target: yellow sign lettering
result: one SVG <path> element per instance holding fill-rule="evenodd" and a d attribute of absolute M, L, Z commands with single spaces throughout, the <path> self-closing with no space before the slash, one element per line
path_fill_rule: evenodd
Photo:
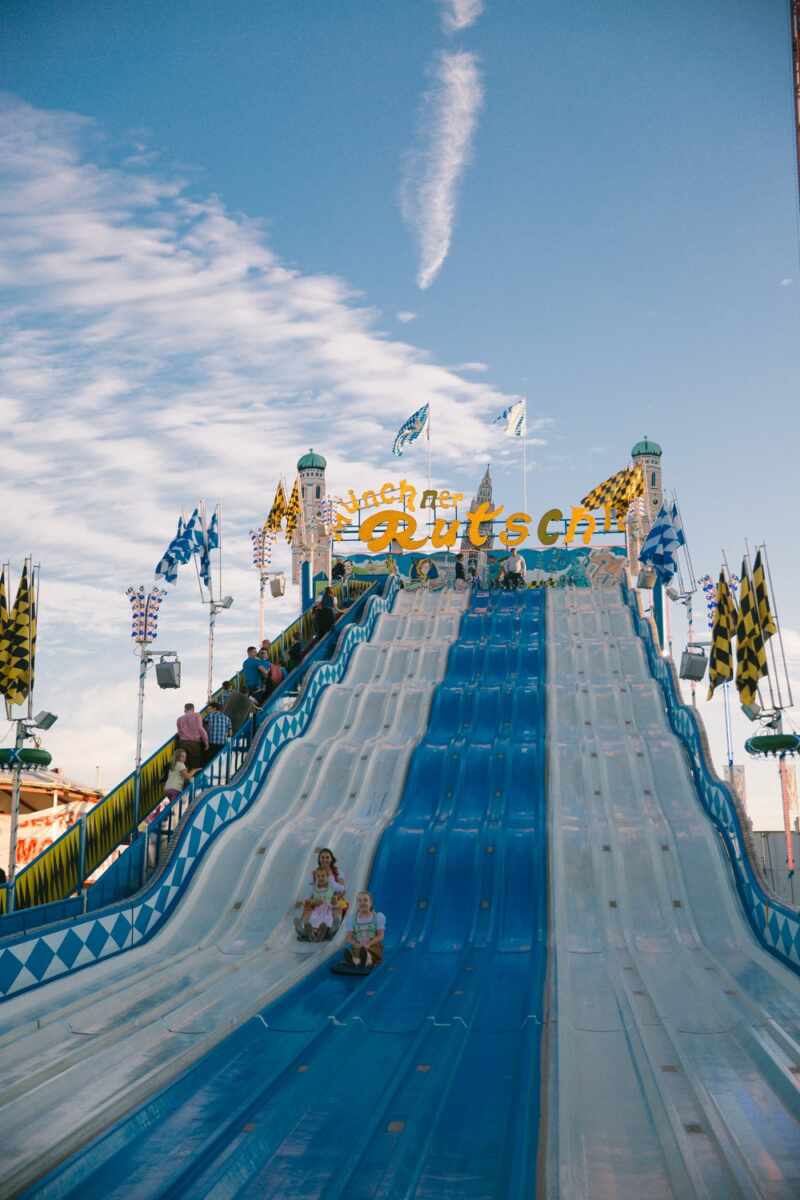
<path fill-rule="evenodd" d="M 569 525 L 565 537 L 565 545 L 569 545 L 574 538 L 577 531 L 578 524 L 582 521 L 586 521 L 586 527 L 583 532 L 582 539 L 584 545 L 588 545 L 595 530 L 596 526 L 596 519 L 593 513 L 581 505 L 573 506 Z"/>
<path fill-rule="evenodd" d="M 516 512 L 507 516 L 505 530 L 499 534 L 499 541 L 508 548 L 516 547 L 528 539 L 529 533 L 529 525 L 532 519 L 528 513 Z"/>
<path fill-rule="evenodd" d="M 563 520 L 563 514 L 560 509 L 554 508 L 546 512 L 540 520 L 537 529 L 537 537 L 541 545 L 549 546 L 554 544 L 558 538 L 558 533 L 549 533 L 548 528 L 551 521 L 556 521 Z"/>
<path fill-rule="evenodd" d="M 480 547 L 487 541 L 488 535 L 481 532 L 480 526 L 494 520 L 501 515 L 504 510 L 503 505 L 496 509 L 490 508 L 489 502 L 483 502 L 479 507 L 468 515 L 468 537 L 473 546 Z"/>
<path fill-rule="evenodd" d="M 370 552 L 379 553 L 388 549 L 394 541 L 404 550 L 409 551 L 420 550 L 425 544 L 428 538 L 414 539 L 417 528 L 417 520 L 406 512 L 394 510 L 376 512 L 361 524 L 361 537 Z"/>
<path fill-rule="evenodd" d="M 458 530 L 459 522 L 456 520 L 448 523 L 444 518 L 436 518 L 431 535 L 431 541 L 434 548 L 451 547 L 455 545 L 458 535 Z"/>

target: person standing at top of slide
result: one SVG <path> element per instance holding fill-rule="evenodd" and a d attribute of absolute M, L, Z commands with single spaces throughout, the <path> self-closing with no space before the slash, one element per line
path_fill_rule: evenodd
<path fill-rule="evenodd" d="M 514 551 L 506 560 L 504 565 L 509 588 L 517 588 L 524 585 L 525 563 L 524 559 L 519 551 Z"/>

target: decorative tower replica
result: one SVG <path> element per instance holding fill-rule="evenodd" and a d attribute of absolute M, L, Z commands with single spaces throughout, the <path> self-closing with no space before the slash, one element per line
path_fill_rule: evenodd
<path fill-rule="evenodd" d="M 646 437 L 632 448 L 631 455 L 634 465 L 640 465 L 644 476 L 645 488 L 644 496 L 638 498 L 631 504 L 627 519 L 628 553 L 629 569 L 633 575 L 638 574 L 639 566 L 638 556 L 649 531 L 663 504 L 662 471 L 661 463 L 662 453 L 661 447 Z"/>
<path fill-rule="evenodd" d="M 321 573 L 330 579 L 331 565 L 331 540 L 325 529 L 322 508 L 326 495 L 325 471 L 327 459 L 310 449 L 297 463 L 300 485 L 302 512 L 292 540 L 292 583 L 300 584 L 301 565 L 308 560 L 311 564 L 312 578 Z"/>
<path fill-rule="evenodd" d="M 469 539 L 468 532 L 469 526 L 467 521 L 460 548 L 465 557 L 465 563 L 468 567 L 474 567 L 477 573 L 482 576 L 486 566 L 488 553 L 493 548 L 494 540 L 493 526 L 491 522 L 482 523 L 479 527 L 481 535 L 485 535 L 487 539 L 480 548 L 476 548 Z M 476 495 L 471 502 L 468 513 L 474 513 L 482 504 L 487 503 L 490 507 L 494 507 L 492 482 L 489 464 L 486 469 Z"/>

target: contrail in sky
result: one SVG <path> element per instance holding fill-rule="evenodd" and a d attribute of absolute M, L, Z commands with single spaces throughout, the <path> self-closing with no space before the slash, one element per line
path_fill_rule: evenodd
<path fill-rule="evenodd" d="M 428 288 L 440 270 L 449 250 L 454 222 L 457 191 L 464 169 L 467 164 L 483 93 L 476 54 L 464 52 L 444 52 L 437 60 L 435 87 L 423 98 L 423 121 L 428 148 L 412 160 L 412 171 L 404 187 L 403 215 L 415 232 L 419 242 L 420 257 L 417 282 L 421 289 Z"/>
<path fill-rule="evenodd" d="M 448 32 L 456 32 L 467 28 L 474 23 L 483 12 L 483 0 L 440 0 L 442 7 L 442 22 L 444 29 Z"/>

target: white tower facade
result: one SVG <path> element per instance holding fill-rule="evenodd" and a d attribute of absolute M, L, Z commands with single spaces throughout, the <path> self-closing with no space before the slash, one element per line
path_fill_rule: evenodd
<path fill-rule="evenodd" d="M 297 585 L 300 581 L 301 564 L 306 561 L 311 561 L 312 578 L 322 572 L 330 579 L 331 565 L 331 538 L 325 531 L 322 510 L 322 504 L 326 497 L 326 483 L 325 479 L 326 459 L 312 449 L 298 460 L 297 466 L 300 484 L 302 514 L 292 539 L 292 581 Z"/>
<path fill-rule="evenodd" d="M 631 572 L 636 574 L 639 568 L 638 556 L 645 539 L 663 504 L 662 463 L 662 448 L 657 444 L 646 437 L 632 448 L 631 455 L 634 465 L 640 465 L 644 474 L 645 490 L 644 495 L 633 502 L 629 510 L 627 521 L 628 547 L 628 559 Z"/>

